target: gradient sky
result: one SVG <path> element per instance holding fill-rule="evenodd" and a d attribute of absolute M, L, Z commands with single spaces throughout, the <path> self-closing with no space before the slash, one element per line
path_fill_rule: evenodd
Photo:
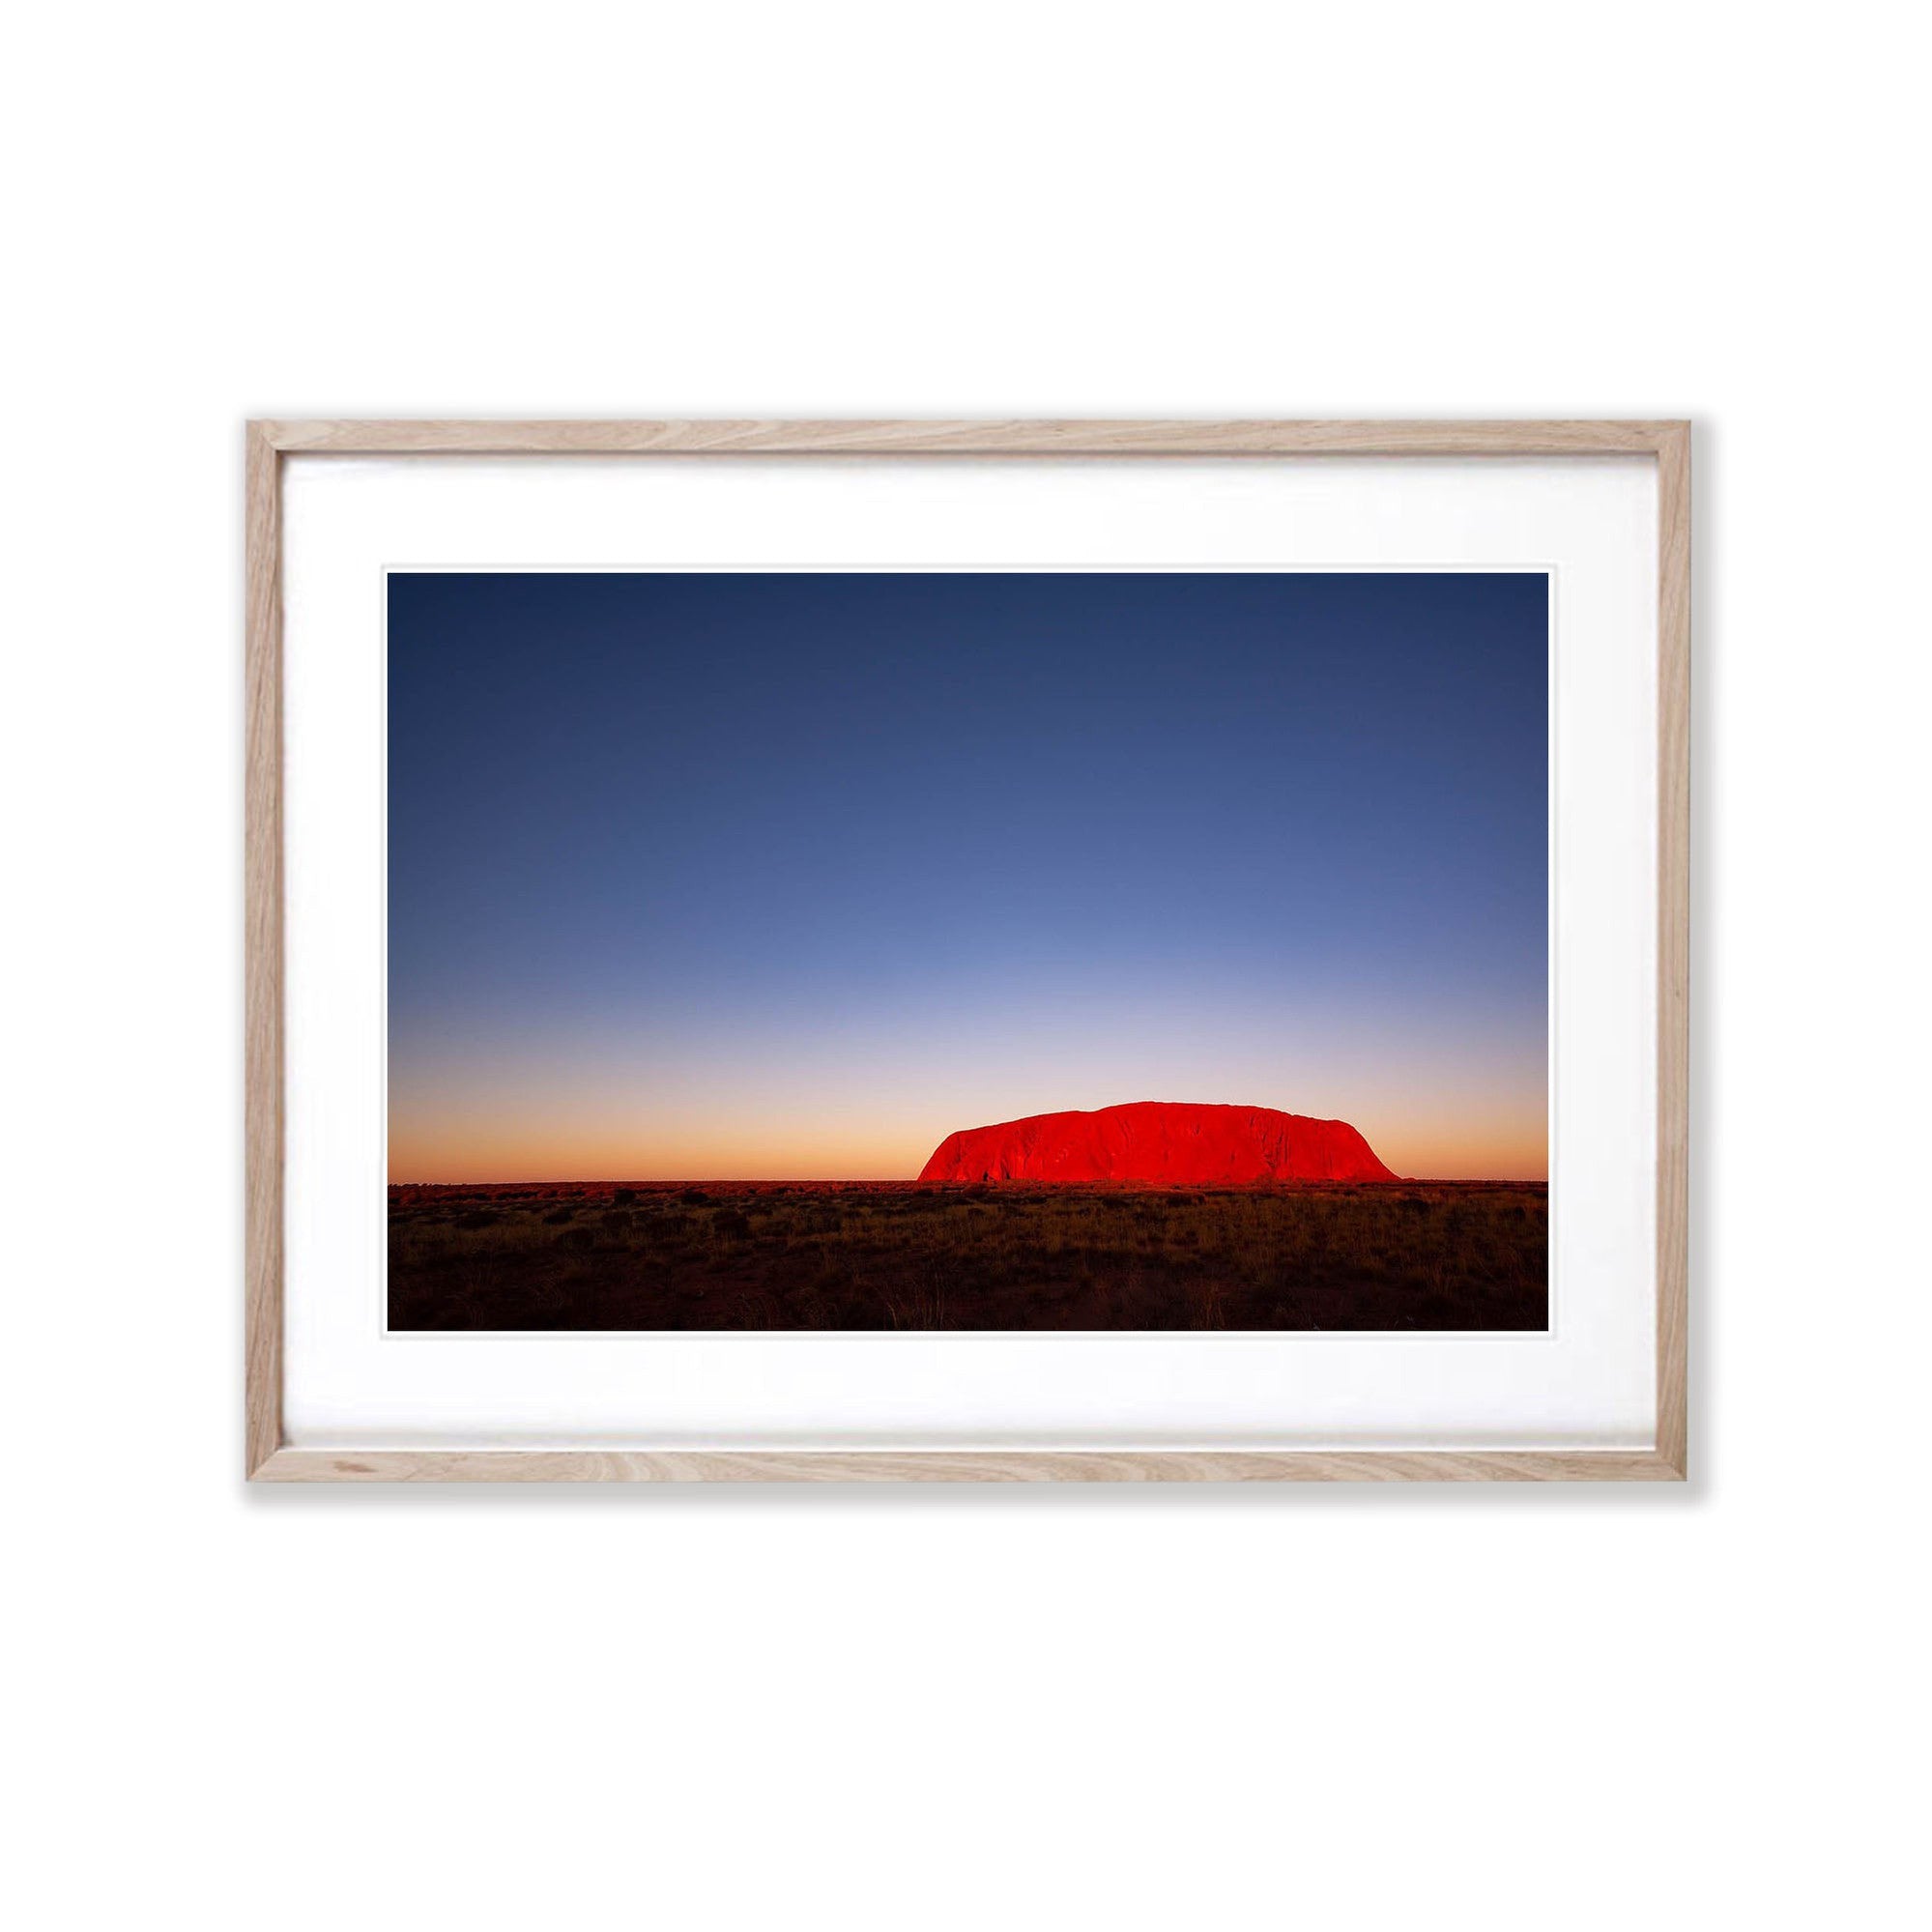
<path fill-rule="evenodd" d="M 1251 1103 L 1352 1122 L 1399 1173 L 1444 1178 L 1546 1175 L 1546 579 L 1525 574 L 393 574 L 389 578 L 389 1168 L 391 1180 L 910 1177 L 948 1132 L 1036 1112 L 1147 1099 Z"/>

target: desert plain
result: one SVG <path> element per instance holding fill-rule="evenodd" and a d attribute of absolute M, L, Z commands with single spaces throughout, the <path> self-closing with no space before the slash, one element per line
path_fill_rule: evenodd
<path fill-rule="evenodd" d="M 1079 1184 L 882 1182 L 549 1182 L 393 1186 L 389 1193 L 389 1326 L 393 1330 L 1541 1330 L 1547 1326 L 1547 1195 L 1544 1183 L 1410 1181 L 1194 1187 Z"/>

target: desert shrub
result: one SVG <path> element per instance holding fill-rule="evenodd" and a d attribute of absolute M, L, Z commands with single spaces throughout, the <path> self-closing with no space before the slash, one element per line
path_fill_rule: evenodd
<path fill-rule="evenodd" d="M 560 1232 L 554 1239 L 554 1245 L 559 1249 L 572 1251 L 588 1250 L 594 1245 L 594 1233 L 587 1227 L 568 1227 Z"/>
<path fill-rule="evenodd" d="M 638 1197 L 635 1190 L 627 1188 L 618 1188 L 613 1195 L 614 1204 L 618 1206 L 627 1206 L 635 1204 Z"/>
<path fill-rule="evenodd" d="M 718 1211 L 712 1219 L 712 1226 L 717 1233 L 728 1238 L 741 1238 L 750 1234 L 750 1221 L 741 1211 L 726 1208 Z"/>
<path fill-rule="evenodd" d="M 747 1329 L 765 1329 L 788 1327 L 784 1306 L 774 1294 L 761 1290 L 748 1290 L 740 1293 L 735 1299 L 730 1326 Z"/>
<path fill-rule="evenodd" d="M 454 1226 L 466 1229 L 478 1229 L 497 1226 L 504 1217 L 492 1212 L 478 1209 L 462 1213 L 455 1218 Z"/>
<path fill-rule="evenodd" d="M 564 1205 L 543 1216 L 543 1223 L 548 1226 L 559 1226 L 570 1223 L 575 1217 L 577 1211 L 574 1206 Z"/>
<path fill-rule="evenodd" d="M 700 1205 L 708 1204 L 712 1197 L 703 1190 L 695 1188 L 686 1188 L 677 1197 L 682 1203 L 689 1205 Z"/>

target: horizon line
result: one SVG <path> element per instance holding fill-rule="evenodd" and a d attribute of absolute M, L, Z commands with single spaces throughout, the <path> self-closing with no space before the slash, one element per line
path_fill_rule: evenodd
<path fill-rule="evenodd" d="M 928 1180 L 916 1175 L 691 1175 L 646 1177 L 622 1175 L 522 1176 L 389 1179 L 387 1187 L 534 1186 L 687 1187 L 705 1185 L 735 1186 L 952 1186 L 984 1185 L 1036 1187 L 1133 1186 L 1151 1188 L 1300 1186 L 1384 1186 L 1399 1184 L 1464 1184 L 1548 1185 L 1548 1175 L 1393 1174 L 1389 1180 L 1348 1180 L 1310 1176 L 1293 1180 L 1168 1182 L 1115 1177 L 1089 1180 L 1010 1179 L 978 1182 Z"/>

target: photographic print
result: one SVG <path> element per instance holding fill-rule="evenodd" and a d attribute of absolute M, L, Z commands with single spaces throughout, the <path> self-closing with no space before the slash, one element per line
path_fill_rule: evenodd
<path fill-rule="evenodd" d="M 388 575 L 388 1323 L 392 1330 L 1544 1330 L 1548 1320 L 1548 579 L 1543 572 L 998 571 L 395 572 Z"/>

